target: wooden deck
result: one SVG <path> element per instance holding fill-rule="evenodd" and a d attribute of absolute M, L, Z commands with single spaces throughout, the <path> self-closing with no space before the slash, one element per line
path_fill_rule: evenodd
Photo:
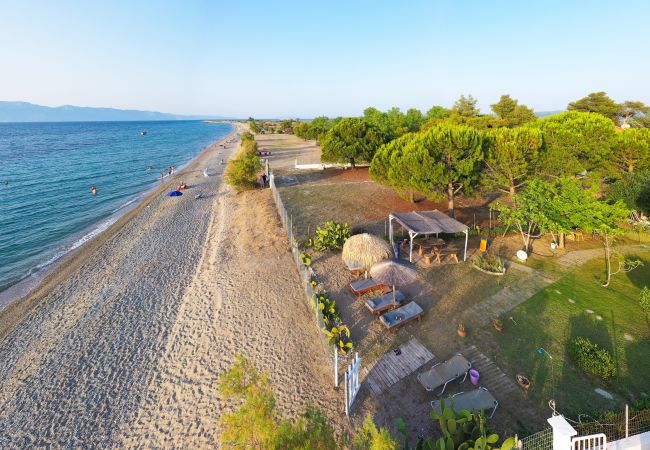
<path fill-rule="evenodd" d="M 435 356 L 417 340 L 414 338 L 405 344 L 399 347 L 401 353 L 397 356 L 394 350 L 387 353 L 380 358 L 374 366 L 362 369 L 362 379 L 373 394 L 379 394 L 391 386 L 412 373 L 424 364 L 433 360 Z"/>

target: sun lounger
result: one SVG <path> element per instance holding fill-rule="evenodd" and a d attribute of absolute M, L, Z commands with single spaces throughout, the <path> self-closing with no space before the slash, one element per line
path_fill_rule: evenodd
<path fill-rule="evenodd" d="M 404 325 L 416 319 L 420 319 L 424 313 L 423 309 L 415 302 L 411 302 L 407 304 L 391 311 L 387 312 L 380 317 L 381 323 L 391 332 Z"/>
<path fill-rule="evenodd" d="M 357 278 L 364 274 L 365 270 L 358 264 L 357 263 L 349 262 L 346 261 L 345 263 L 352 276 L 357 277 Z"/>
<path fill-rule="evenodd" d="M 382 290 L 386 292 L 390 291 L 390 287 L 384 284 L 382 284 L 372 279 L 361 279 L 350 283 L 349 288 L 354 295 L 360 296 L 368 292 L 375 290 Z"/>
<path fill-rule="evenodd" d="M 399 291 L 395 291 L 395 299 L 393 296 L 393 292 L 390 292 L 378 297 L 372 299 L 366 300 L 365 304 L 368 309 L 374 314 L 381 314 L 381 313 L 402 305 L 407 298 Z"/>
<path fill-rule="evenodd" d="M 445 406 L 450 406 L 456 411 L 467 410 L 471 412 L 481 410 L 486 411 L 492 408 L 492 412 L 488 418 L 492 418 L 499 404 L 497 401 L 486 388 L 481 387 L 477 389 L 469 392 L 460 392 L 448 398 L 445 402 Z M 431 402 L 431 406 L 436 413 L 441 414 L 441 400 L 435 400 Z"/>
<path fill-rule="evenodd" d="M 461 377 L 464 377 L 460 382 L 464 382 L 468 372 L 472 365 L 462 354 L 458 353 L 451 358 L 444 362 L 435 364 L 429 370 L 418 375 L 417 377 L 420 382 L 427 391 L 433 391 L 442 386 L 442 390 L 436 395 L 442 395 L 448 383 Z"/>

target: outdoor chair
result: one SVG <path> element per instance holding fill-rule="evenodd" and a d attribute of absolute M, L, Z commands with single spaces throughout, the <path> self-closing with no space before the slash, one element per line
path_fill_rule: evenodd
<path fill-rule="evenodd" d="M 438 363 L 432 366 L 428 371 L 418 374 L 417 378 L 427 391 L 433 391 L 442 386 L 442 390 L 435 395 L 439 396 L 443 394 L 448 383 L 462 377 L 461 383 L 465 381 L 468 372 L 472 365 L 462 354 L 458 353 L 444 362 Z"/>
<path fill-rule="evenodd" d="M 352 276 L 356 278 L 360 278 L 365 272 L 365 270 L 357 263 L 352 262 L 348 262 L 346 261 L 345 263 Z"/>
<path fill-rule="evenodd" d="M 397 290 L 394 294 L 390 292 L 378 297 L 368 300 L 366 300 L 365 305 L 373 314 L 377 315 L 395 308 L 402 305 L 405 302 L 406 298 L 404 294 Z M 394 300 L 393 295 L 396 295 Z"/>
<path fill-rule="evenodd" d="M 388 312 L 384 313 L 380 318 L 381 323 L 391 332 L 393 332 L 400 327 L 416 319 L 420 319 L 424 313 L 423 309 L 415 302 L 410 302 L 410 303 Z"/>
<path fill-rule="evenodd" d="M 467 410 L 471 412 L 474 411 L 486 411 L 492 408 L 492 412 L 488 418 L 492 418 L 499 404 L 499 403 L 484 386 L 469 392 L 460 392 L 448 398 L 445 404 L 452 407 L 452 409 L 456 411 Z M 441 400 L 431 401 L 431 407 L 437 414 L 441 414 Z"/>
<path fill-rule="evenodd" d="M 373 279 L 360 279 L 362 280 L 357 280 L 350 283 L 349 286 L 350 291 L 357 296 L 360 296 L 368 292 L 375 290 L 381 290 L 385 293 L 391 291 L 391 287 L 384 284 L 378 282 Z"/>

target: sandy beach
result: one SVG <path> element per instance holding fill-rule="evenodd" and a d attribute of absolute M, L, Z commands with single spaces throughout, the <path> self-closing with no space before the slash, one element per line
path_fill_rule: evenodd
<path fill-rule="evenodd" d="M 254 361 L 259 369 L 267 372 L 276 389 L 280 411 L 294 417 L 309 403 L 322 407 L 330 417 L 338 417 L 342 406 L 338 394 L 331 387 L 331 375 L 316 338 L 317 330 L 304 299 L 297 274 L 268 190 L 236 194 L 222 182 L 221 167 L 204 178 L 203 168 L 231 155 L 237 148 L 236 143 L 224 149 L 214 144 L 171 181 L 184 180 L 190 187 L 181 198 L 166 198 L 163 186 L 106 233 L 66 261 L 29 297 L 12 305 L 0 314 L 0 448 L 45 446 L 66 447 L 208 448 L 218 447 L 218 418 L 228 406 L 218 395 L 217 380 L 239 352 Z"/>

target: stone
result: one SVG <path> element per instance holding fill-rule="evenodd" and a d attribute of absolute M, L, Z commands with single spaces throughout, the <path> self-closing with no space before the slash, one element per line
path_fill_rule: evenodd
<path fill-rule="evenodd" d="M 598 394 L 607 399 L 612 400 L 613 400 L 613 396 L 608 392 L 600 388 L 596 388 L 595 391 Z"/>
<path fill-rule="evenodd" d="M 593 314 L 595 312 L 592 310 L 588 309 L 584 311 L 589 314 Z"/>
<path fill-rule="evenodd" d="M 570 298 L 568 300 L 569 303 L 574 304 L 575 304 L 575 300 Z"/>
<path fill-rule="evenodd" d="M 634 337 L 627 333 L 624 334 L 624 339 L 627 341 L 634 341 Z"/>
<path fill-rule="evenodd" d="M 603 320 L 603 317 L 599 315 L 596 315 L 596 319 L 600 321 Z"/>

